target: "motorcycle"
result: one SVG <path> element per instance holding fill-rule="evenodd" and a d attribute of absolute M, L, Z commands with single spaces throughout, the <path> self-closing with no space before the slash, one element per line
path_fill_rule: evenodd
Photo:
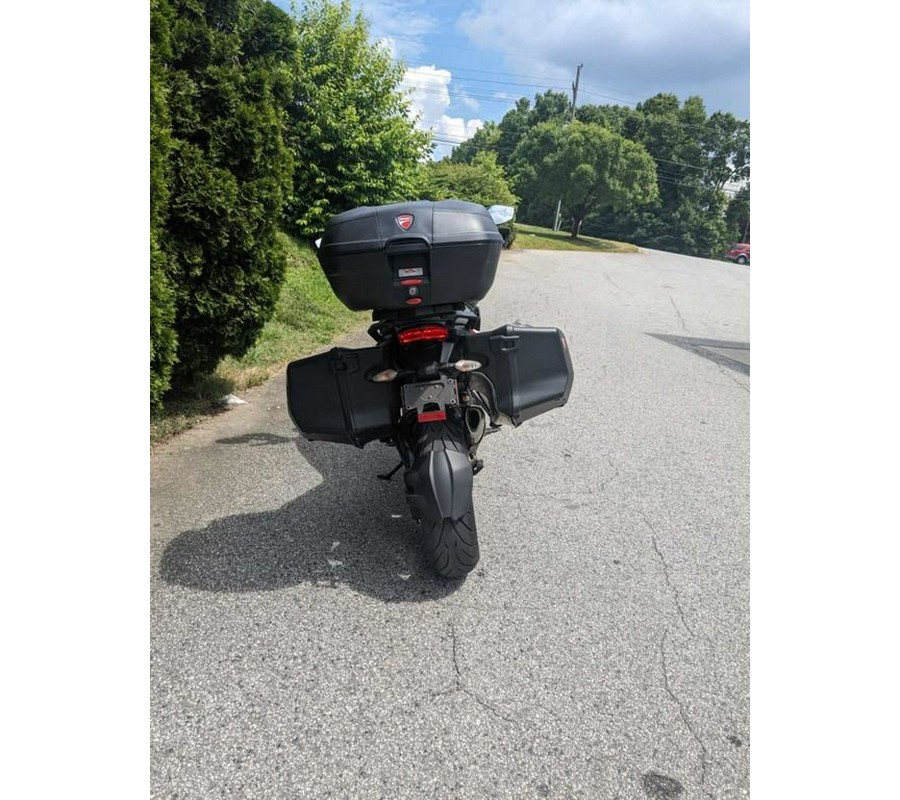
<path fill-rule="evenodd" d="M 502 238 L 502 248 L 507 250 L 511 246 L 512 240 L 512 229 L 510 225 L 505 225 L 505 223 L 510 223 L 513 219 L 515 215 L 515 208 L 510 206 L 500 205 L 495 205 L 488 208 L 488 212 L 491 217 L 497 226 Z"/>
<path fill-rule="evenodd" d="M 294 425 L 309 440 L 339 442 L 361 447 L 376 440 L 396 449 L 401 463 L 380 478 L 388 481 L 402 468 L 408 508 L 420 526 L 425 556 L 438 576 L 461 579 L 477 565 L 480 555 L 473 499 L 473 479 L 485 466 L 477 454 L 484 438 L 507 424 L 516 425 L 567 403 L 574 378 L 565 335 L 558 329 L 509 324 L 483 332 L 478 304 L 493 285 L 503 240 L 497 225 L 511 219 L 513 209 L 446 199 L 357 208 L 331 217 L 318 244 L 317 256 L 334 293 L 350 310 L 372 310 L 372 348 L 340 348 L 292 362 L 287 367 L 287 406 Z"/>

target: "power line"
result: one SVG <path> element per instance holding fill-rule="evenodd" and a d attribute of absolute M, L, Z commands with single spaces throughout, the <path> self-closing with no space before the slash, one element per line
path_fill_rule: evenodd
<path fill-rule="evenodd" d="M 479 100 L 496 103 L 503 103 L 511 106 L 519 101 L 508 98 L 501 98 L 455 91 L 449 89 L 447 85 L 439 88 L 421 86 L 410 83 L 404 83 L 405 88 L 413 91 L 455 98 Z M 657 163 L 668 164 L 698 171 L 704 171 L 709 167 L 661 158 L 653 158 Z M 674 118 L 673 123 L 681 127 L 704 131 L 719 132 L 714 128 L 687 123 Z M 573 119 L 576 113 L 575 104 L 579 87 L 579 83 L 581 65 L 580 64 L 576 76 L 576 82 L 572 84 L 573 94 L 572 113 Z M 440 125 L 444 121 L 423 121 L 418 122 L 424 125 Z M 471 138 L 470 136 L 463 139 L 450 141 L 444 144 L 461 144 Z M 521 84 L 507 84 L 511 85 L 523 85 Z"/>
<path fill-rule="evenodd" d="M 678 162 L 660 158 L 657 158 L 652 156 L 656 162 L 661 163 L 670 164 L 674 165 L 702 171 L 708 168 L 707 167 L 694 165 L 681 162 Z"/>
<path fill-rule="evenodd" d="M 581 90 L 586 94 L 614 101 L 621 104 L 632 107 L 649 99 L 654 95 L 640 99 L 641 96 L 616 88 L 607 88 L 588 85 Z M 511 72 L 482 70 L 471 67 L 461 66 L 449 66 L 439 67 L 435 64 L 435 69 L 445 69 L 450 71 L 469 72 L 476 74 L 491 75 L 524 79 L 533 79 L 539 81 L 545 81 L 551 84 L 558 84 L 561 78 L 548 76 L 534 76 Z M 443 50 L 461 52 L 476 52 L 484 54 L 484 48 L 465 47 L 457 45 L 451 46 L 443 45 Z M 382 37 L 404 41 L 422 42 L 422 36 L 396 34 Z M 563 92 L 567 91 L 556 86 L 547 86 L 529 83 L 519 85 L 553 90 Z M 504 51 L 503 55 L 518 55 L 530 58 L 534 57 L 534 52 L 514 51 Z M 403 59 L 394 59 L 409 71 L 423 68 L 407 67 Z M 477 80 L 463 76 L 464 80 Z M 625 99 L 630 97 L 635 99 Z M 686 125 L 690 123 L 681 123 Z"/>
<path fill-rule="evenodd" d="M 657 157 L 650 155 L 657 164 L 673 165 L 703 172 L 707 170 L 708 166 L 701 166 Z M 418 124 L 433 126 L 438 126 L 444 124 L 444 120 L 420 120 Z M 464 139 L 460 139 L 456 143 L 460 144 L 471 139 L 471 136 Z M 452 134 L 445 134 L 447 137 L 452 136 Z M 460 119 L 458 118 L 449 118 L 452 119 Z"/>
<path fill-rule="evenodd" d="M 686 182 L 681 179 L 685 176 L 680 176 L 664 172 L 657 171 L 657 180 L 661 183 L 678 186 L 684 188 L 690 188 L 694 189 L 710 187 L 701 182 Z M 455 147 L 469 140 L 468 138 L 464 139 L 455 138 L 448 134 L 432 135 L 432 143 L 443 146 Z M 722 191 L 729 196 L 736 194 L 736 190 L 725 189 L 723 186 Z"/>
<path fill-rule="evenodd" d="M 584 93 L 615 101 L 628 106 L 633 106 L 650 98 L 655 95 L 641 99 L 626 100 L 622 95 L 638 98 L 641 96 L 616 88 L 606 89 L 616 94 L 608 94 L 599 90 L 600 87 L 591 86 L 581 89 Z M 453 66 L 442 67 L 451 71 L 455 70 L 472 72 L 478 74 L 498 75 L 506 77 L 523 78 L 530 78 L 551 83 L 558 83 L 560 79 L 556 77 L 544 76 L 531 76 L 518 73 L 481 70 L 469 67 Z M 484 48 L 472 48 L 460 46 L 450 46 L 444 45 L 444 49 L 450 51 L 460 51 L 484 53 Z M 421 42 L 421 36 L 401 35 L 391 35 L 384 38 Z M 514 51 L 504 51 L 504 55 L 518 55 L 530 58 L 534 57 L 534 52 Z M 540 86 L 537 88 L 544 88 L 563 92 L 567 91 L 553 86 Z M 537 84 L 523 84 L 527 86 L 537 86 Z M 442 69 L 435 64 L 436 69 Z M 415 68 L 405 67 L 410 70 Z M 467 80 L 476 80 L 471 78 Z"/>
<path fill-rule="evenodd" d="M 435 64 L 435 69 L 444 69 L 450 71 L 470 72 L 475 74 L 494 75 L 524 79 L 531 79 L 539 81 L 545 81 L 550 84 L 557 84 L 561 80 L 560 77 L 527 75 L 520 73 L 482 70 L 470 67 L 449 65 L 440 67 Z M 605 90 L 616 93 L 611 95 L 603 92 L 597 86 L 591 86 L 582 90 L 587 94 L 591 94 L 620 102 L 624 104 L 634 106 L 637 102 L 641 102 L 640 96 L 617 88 L 609 88 Z M 485 52 L 481 49 L 445 45 L 443 49 L 451 51 Z M 396 35 L 387 38 L 412 41 L 420 41 L 420 37 L 412 36 Z M 541 86 L 529 83 L 522 86 L 536 86 L 562 92 L 567 92 L 567 90 L 556 86 Z M 534 54 L 530 52 L 505 51 L 505 54 L 526 56 L 532 58 Z M 624 99 L 621 95 L 629 96 L 637 99 L 631 100 Z M 406 67 L 409 72 L 422 68 Z M 464 78 L 468 80 L 476 80 L 473 78 Z"/>
<path fill-rule="evenodd" d="M 485 102 L 506 104 L 511 107 L 516 105 L 521 98 L 502 98 L 481 94 L 468 93 L 449 88 L 445 85 L 439 89 L 408 83 L 401 84 L 401 88 L 406 88 L 415 92 L 421 92 L 434 95 L 447 96 L 457 99 L 471 99 Z M 670 120 L 674 125 L 685 128 L 713 133 L 721 133 L 719 129 L 713 127 L 684 122 L 674 118 Z"/>
<path fill-rule="evenodd" d="M 499 86 L 518 86 L 526 88 L 539 90 L 535 94 L 540 94 L 543 92 L 558 92 L 563 95 L 569 90 L 561 86 L 548 86 L 544 84 L 530 83 L 517 83 L 510 81 L 498 81 L 462 76 L 459 83 L 471 82 L 495 84 Z M 615 97 L 586 89 L 582 89 L 581 92 L 598 97 L 602 97 L 608 100 L 616 100 L 628 106 L 634 107 L 639 101 L 634 102 Z M 406 86 L 414 86 L 425 91 L 425 88 L 405 81 Z M 423 76 L 427 73 L 406 70 L 419 76 Z M 464 95 L 469 97 L 473 97 L 476 95 Z M 451 73 L 451 80 L 454 78 Z M 446 87 L 450 84 L 444 84 Z M 514 102 L 518 102 L 519 98 Z"/>
<path fill-rule="evenodd" d="M 450 138 L 444 137 L 433 136 L 432 141 L 440 144 L 457 146 L 463 143 L 468 140 L 458 140 Z"/>
<path fill-rule="evenodd" d="M 526 75 L 519 73 L 489 71 L 468 67 L 450 66 L 438 67 L 435 65 L 434 69 L 441 69 L 455 73 L 458 72 L 472 72 L 476 74 L 493 75 L 498 75 L 506 77 L 511 77 L 523 79 L 531 79 L 553 83 L 557 83 L 560 79 L 556 77 L 544 76 L 536 76 Z M 424 69 L 431 69 L 431 67 L 419 67 L 417 68 L 407 68 L 407 71 L 418 71 Z M 474 79 L 463 76 L 464 80 L 474 80 Z M 535 85 L 530 83 L 522 85 L 530 86 Z"/>
<path fill-rule="evenodd" d="M 470 82 L 487 83 L 492 84 L 532 88 L 544 88 L 550 90 L 562 92 L 566 91 L 565 89 L 557 86 L 546 86 L 530 83 L 524 83 L 505 81 L 501 81 L 490 79 L 480 79 L 463 76 L 461 81 Z M 414 73 L 418 75 L 435 74 L 432 72 L 426 73 L 413 69 L 408 69 L 407 73 Z"/>
<path fill-rule="evenodd" d="M 428 94 L 432 94 L 462 99 L 473 99 L 514 105 L 519 99 L 505 98 L 500 98 L 493 96 L 467 93 L 455 90 L 451 90 L 445 86 L 442 88 L 435 88 L 407 83 L 403 83 L 403 87 Z"/>

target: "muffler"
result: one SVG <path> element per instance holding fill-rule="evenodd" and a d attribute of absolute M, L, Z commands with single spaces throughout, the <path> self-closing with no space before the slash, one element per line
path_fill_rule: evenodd
<path fill-rule="evenodd" d="M 468 406 L 465 412 L 465 427 L 468 443 L 472 447 L 476 446 L 480 443 L 484 436 L 487 424 L 487 416 L 484 410 L 478 406 Z"/>

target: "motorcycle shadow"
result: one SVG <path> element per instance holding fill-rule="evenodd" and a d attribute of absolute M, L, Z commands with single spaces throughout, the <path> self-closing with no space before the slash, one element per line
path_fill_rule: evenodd
<path fill-rule="evenodd" d="M 286 446 L 295 444 L 302 458 L 323 477 L 321 483 L 275 511 L 232 515 L 212 522 L 201 529 L 184 531 L 168 544 L 162 555 L 159 574 L 167 583 L 213 592 L 246 592 L 283 589 L 306 582 L 322 588 L 334 588 L 343 585 L 388 602 L 421 602 L 448 596 L 462 586 L 463 580 L 447 580 L 434 575 L 422 555 L 417 526 L 407 511 L 401 472 L 389 482 L 376 479 L 376 474 L 388 472 L 397 462 L 394 451 L 373 442 L 362 450 L 344 445 L 296 440 L 270 434 L 256 434 L 219 441 L 224 444 L 259 446 Z"/>

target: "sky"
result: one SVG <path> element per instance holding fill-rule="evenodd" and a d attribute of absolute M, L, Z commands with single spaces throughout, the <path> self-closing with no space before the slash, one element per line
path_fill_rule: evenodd
<path fill-rule="evenodd" d="M 660 92 L 674 93 L 681 101 L 696 94 L 704 100 L 708 114 L 721 109 L 745 120 L 750 116 L 750 59 L 749 0 L 557 0 L 552 4 L 544 0 L 464 0 L 353 0 L 353 8 L 367 17 L 373 39 L 384 42 L 407 69 L 404 81 L 423 128 L 433 129 L 438 146 L 433 156 L 439 159 L 488 121 L 499 121 L 520 97 L 532 98 L 550 88 L 571 95 L 578 64 L 582 64 L 577 103 L 634 105 Z M 289 0 L 278 0 L 278 5 L 289 6 Z"/>

